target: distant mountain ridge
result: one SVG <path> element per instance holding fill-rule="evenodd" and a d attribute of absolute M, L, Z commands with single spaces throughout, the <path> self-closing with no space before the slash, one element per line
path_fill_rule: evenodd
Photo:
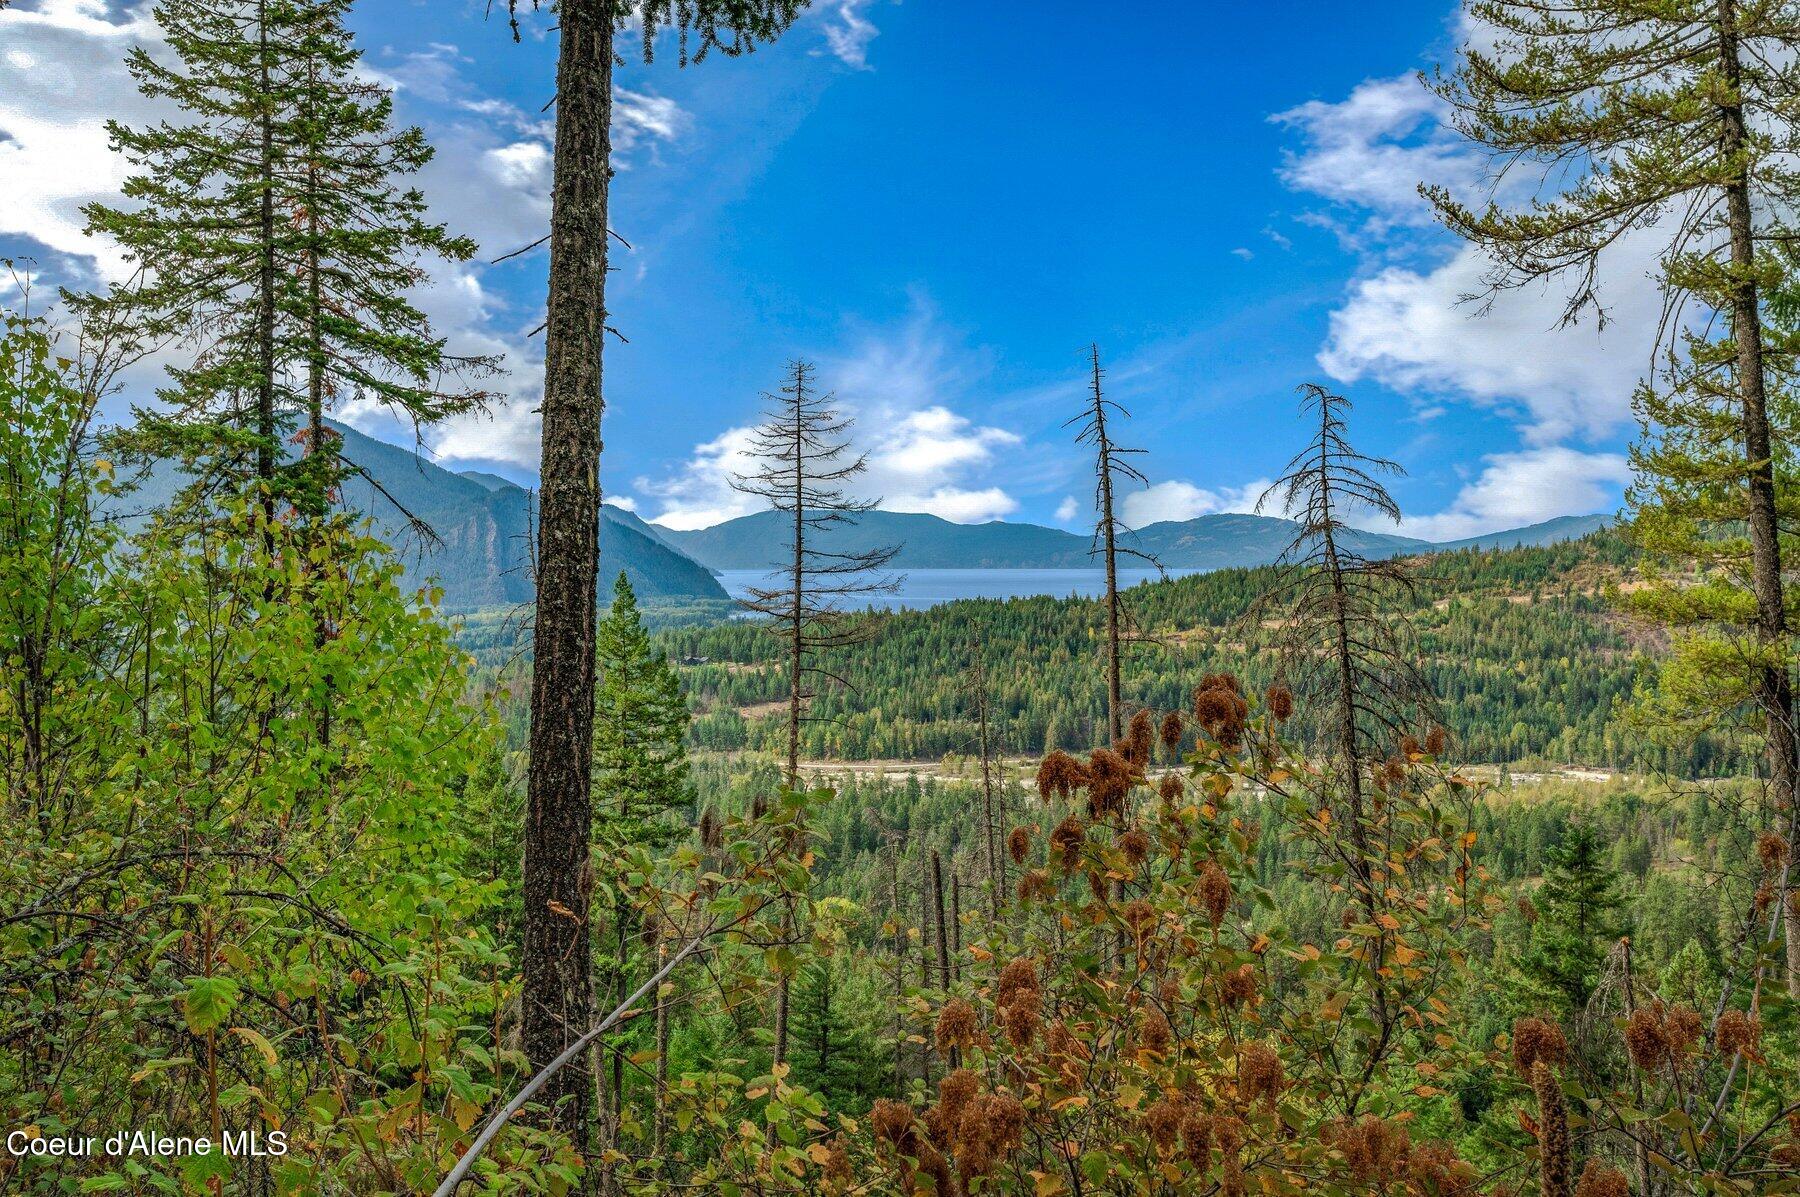
<path fill-rule="evenodd" d="M 856 552 L 896 544 L 901 548 L 892 565 L 898 569 L 939 569 L 1080 568 L 1095 565 L 1088 536 L 1026 523 L 956 524 L 933 515 L 875 510 L 825 531 L 819 544 L 832 552 Z M 1127 535 L 1120 544 L 1150 554 L 1168 569 L 1203 570 L 1264 565 L 1277 561 L 1295 533 L 1294 521 L 1266 516 L 1231 513 L 1154 523 Z M 644 525 L 652 535 L 701 564 L 715 570 L 779 569 L 786 537 L 784 514 L 767 510 L 697 530 L 673 530 L 653 523 Z M 1501 547 L 1546 545 L 1587 535 L 1611 522 L 1606 515 L 1562 516 L 1537 524 L 1442 544 L 1389 533 L 1353 530 L 1344 538 L 1347 546 L 1370 558 Z"/>
<path fill-rule="evenodd" d="M 529 562 L 533 528 L 532 498 L 526 490 L 497 475 L 478 471 L 461 474 L 443 468 L 408 450 L 371 438 L 343 425 L 332 424 L 342 437 L 342 453 L 374 480 L 351 476 L 343 485 L 343 506 L 371 516 L 377 534 L 394 548 L 412 579 L 436 578 L 443 589 L 445 610 L 465 611 L 530 603 L 534 594 Z M 672 548 L 633 514 L 605 505 L 599 527 L 603 595 L 610 593 L 612 579 L 623 569 L 641 599 L 725 599 L 729 597 L 709 570 Z M 140 478 L 135 490 L 112 505 L 118 515 L 129 517 L 167 503 L 182 483 L 182 475 L 173 466 L 159 463 Z M 400 507 L 419 519 L 435 533 L 435 544 L 410 529 Z"/>

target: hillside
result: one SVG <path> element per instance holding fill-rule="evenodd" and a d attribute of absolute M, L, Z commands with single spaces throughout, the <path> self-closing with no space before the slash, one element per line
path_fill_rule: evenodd
<path fill-rule="evenodd" d="M 1617 537 L 1602 533 L 1576 542 L 1496 551 L 1464 550 L 1420 558 L 1417 591 L 1404 608 L 1423 670 L 1463 759 L 1498 762 L 1538 757 L 1695 774 L 1741 764 L 1708 742 L 1668 751 L 1613 732 L 1613 707 L 1631 693 L 1640 669 L 1636 646 L 1604 594 L 1607 583 L 1624 577 L 1629 553 Z M 1103 722 L 1100 604 L 1092 600 L 1039 597 L 1004 601 L 970 600 L 886 616 L 872 642 L 821 662 L 851 682 L 855 690 L 828 689 L 813 702 L 804 735 L 809 757 L 930 759 L 970 750 L 974 734 L 960 675 L 979 654 L 987 663 L 1003 748 L 1023 755 L 1096 742 Z M 1273 630 L 1242 618 L 1275 577 L 1267 568 L 1225 570 L 1140 585 L 1128 591 L 1129 610 L 1150 641 L 1128 650 L 1125 677 L 1127 702 L 1165 709 L 1185 707 L 1193 679 L 1208 670 L 1231 669 L 1260 687 L 1274 676 Z M 697 709 L 696 742 L 711 749 L 773 745 L 784 678 L 773 663 L 780 645 L 758 626 L 738 623 L 664 633 L 663 642 L 676 659 L 705 660 L 682 671 Z"/>
<path fill-rule="evenodd" d="M 343 437 L 344 455 L 370 476 L 349 478 L 343 486 L 343 505 L 372 516 L 377 534 L 393 546 L 413 578 L 435 578 L 444 590 L 444 608 L 453 611 L 509 607 L 530 601 L 533 593 L 528 568 L 532 520 L 530 494 L 516 485 L 493 474 L 458 474 L 438 466 L 409 451 L 369 437 L 342 425 L 334 425 Z M 604 506 L 599 530 L 604 592 L 622 568 L 642 599 L 654 600 L 728 599 L 718 581 L 704 568 L 656 538 L 634 515 Z M 138 478 L 136 489 L 112 505 L 115 512 L 130 521 L 169 501 L 183 478 L 174 467 L 160 463 Z M 435 542 L 408 527 L 402 508 L 431 528 Z"/>
<path fill-rule="evenodd" d="M 1023 523 L 956 524 L 931 515 L 876 510 L 827 530 L 819 539 L 820 547 L 837 552 L 865 551 L 884 546 L 901 546 L 893 567 L 900 569 L 965 568 L 1080 568 L 1094 565 L 1089 536 Z M 1293 537 L 1295 526 L 1290 520 L 1231 512 L 1155 523 L 1130 533 L 1121 543 L 1153 556 L 1170 570 L 1214 569 L 1263 565 L 1276 561 Z M 682 531 L 646 524 L 648 532 L 709 568 L 719 570 L 767 569 L 777 565 L 787 535 L 781 514 L 767 510 L 702 529 Z M 1348 546 L 1370 557 L 1477 548 L 1548 544 L 1583 536 L 1608 522 L 1601 516 L 1571 516 L 1462 541 L 1439 544 L 1383 532 L 1353 531 L 1346 536 Z"/>

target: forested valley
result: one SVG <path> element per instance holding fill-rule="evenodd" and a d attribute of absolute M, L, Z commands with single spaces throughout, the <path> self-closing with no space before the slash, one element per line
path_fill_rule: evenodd
<path fill-rule="evenodd" d="M 1615 527 L 1562 545 L 1393 558 L 1359 552 L 1358 529 L 1399 523 L 1394 463 L 1367 452 L 1350 397 L 1295 376 L 1304 438 L 1262 500 L 1292 534 L 1278 564 L 1120 586 L 1137 551 L 1123 505 L 1156 457 L 1159 431 L 1120 405 L 1100 347 L 1085 350 L 1065 438 L 1090 466 L 1099 598 L 973 601 L 874 615 L 900 546 L 821 547 L 820 534 L 874 509 L 851 402 L 799 356 L 774 377 L 732 485 L 781 521 L 770 578 L 721 619 L 719 599 L 646 603 L 601 541 L 602 428 L 610 272 L 615 74 L 630 60 L 701 72 L 789 35 L 801 0 L 560 0 L 556 36 L 540 470 L 530 509 L 529 603 L 456 616 L 378 530 L 429 521 L 364 511 L 346 497 L 381 490 L 328 416 L 354 398 L 420 428 L 501 402 L 493 356 L 460 353 L 411 300 L 432 265 L 500 253 L 434 221 L 413 181 L 435 151 L 361 59 L 344 0 L 162 0 L 153 10 L 168 53 L 133 52 L 129 73 L 168 119 L 109 129 L 130 179 L 84 217 L 132 266 L 122 282 L 54 291 L 32 263 L 10 263 L 0 366 L 0 1193 L 792 1195 L 1102 1197 L 1313 1193 L 1605 1197 L 1800 1191 L 1800 743 L 1794 719 L 1796 504 L 1800 5 L 1774 0 L 1482 0 L 1485 31 L 1429 77 L 1460 135 L 1498 161 L 1554 165 L 1540 194 L 1475 199 L 1422 179 L 1433 217 L 1492 262 L 1491 287 L 1568 286 L 1570 319 L 1593 319 L 1595 258 L 1628 228 L 1667 238 L 1650 280 L 1672 313 L 1641 391 L 1632 483 Z M 180 466 L 142 518 L 118 518 L 152 465 Z M 494 13 L 497 34 L 534 18 L 522 3 Z"/>

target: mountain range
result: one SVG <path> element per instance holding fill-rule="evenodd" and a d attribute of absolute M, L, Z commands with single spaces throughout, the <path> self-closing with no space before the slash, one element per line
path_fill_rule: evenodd
<path fill-rule="evenodd" d="M 534 506 L 530 492 L 502 476 L 484 471 L 453 472 L 412 452 L 336 424 L 345 457 L 368 474 L 348 479 L 342 490 L 345 506 L 369 514 L 377 534 L 393 546 L 413 579 L 434 578 L 443 589 L 445 610 L 469 611 L 528 603 L 533 595 L 528 565 Z M 602 506 L 600 533 L 603 596 L 620 569 L 647 602 L 729 599 L 714 572 L 778 568 L 789 534 L 783 513 L 767 510 L 696 530 L 676 530 L 645 521 L 632 512 L 610 504 Z M 1023 523 L 956 524 L 933 515 L 876 510 L 824 531 L 819 544 L 829 551 L 852 552 L 897 544 L 896 569 L 1048 569 L 1093 567 L 1090 538 L 1064 530 Z M 1215 514 L 1148 525 L 1125 536 L 1123 546 L 1154 556 L 1165 569 L 1188 571 L 1268 564 L 1279 557 L 1295 531 L 1292 521 L 1248 514 Z M 1603 515 L 1565 517 L 1460 541 L 1437 543 L 1381 532 L 1353 531 L 1345 538 L 1350 547 L 1370 558 L 1459 550 L 1542 545 L 1577 538 L 1608 524 Z M 172 464 L 160 463 L 141 474 L 129 496 L 112 501 L 113 513 L 129 522 L 168 500 L 183 481 Z M 424 538 L 408 523 L 407 512 L 432 530 Z"/>
<path fill-rule="evenodd" d="M 852 553 L 899 545 L 893 569 L 940 569 L 1081 568 L 1095 565 L 1089 536 L 1023 523 L 956 524 L 931 515 L 876 510 L 824 530 L 818 543 L 826 551 Z M 1296 525 L 1290 520 L 1249 514 L 1211 514 L 1187 520 L 1153 523 L 1123 536 L 1119 545 L 1153 557 L 1167 570 L 1203 570 L 1268 564 L 1277 561 L 1293 537 Z M 650 523 L 647 528 L 664 543 L 713 570 L 762 570 L 780 567 L 788 536 L 783 513 L 766 510 L 698 530 L 674 530 Z M 1603 515 L 1563 516 L 1537 524 L 1452 542 L 1434 542 L 1387 533 L 1352 530 L 1343 539 L 1348 548 L 1372 558 L 1472 549 L 1543 545 L 1576 538 L 1605 526 L 1610 520 Z"/>
<path fill-rule="evenodd" d="M 369 514 L 378 535 L 394 548 L 412 579 L 434 578 L 444 591 L 443 607 L 452 612 L 511 606 L 531 601 L 530 551 L 534 501 L 529 491 L 500 476 L 476 471 L 460 474 L 443 468 L 414 453 L 334 423 L 342 439 L 342 454 L 369 476 L 348 478 L 341 491 L 345 507 Z M 726 592 L 709 570 L 667 545 L 634 514 L 605 505 L 599 527 L 603 595 L 610 593 L 612 579 L 623 569 L 641 599 L 652 600 L 728 599 Z M 184 480 L 172 463 L 158 463 L 136 477 L 134 490 L 113 504 L 115 514 L 129 522 L 168 502 Z M 410 526 L 406 512 L 431 529 L 433 537 L 424 537 Z"/>

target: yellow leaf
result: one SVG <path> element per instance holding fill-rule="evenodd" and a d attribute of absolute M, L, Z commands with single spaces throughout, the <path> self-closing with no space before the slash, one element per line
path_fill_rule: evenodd
<path fill-rule="evenodd" d="M 258 1051 L 270 1069 L 278 1064 L 278 1056 L 273 1046 L 264 1036 L 252 1029 L 245 1027 L 232 1027 L 230 1033 L 238 1036 Z"/>

